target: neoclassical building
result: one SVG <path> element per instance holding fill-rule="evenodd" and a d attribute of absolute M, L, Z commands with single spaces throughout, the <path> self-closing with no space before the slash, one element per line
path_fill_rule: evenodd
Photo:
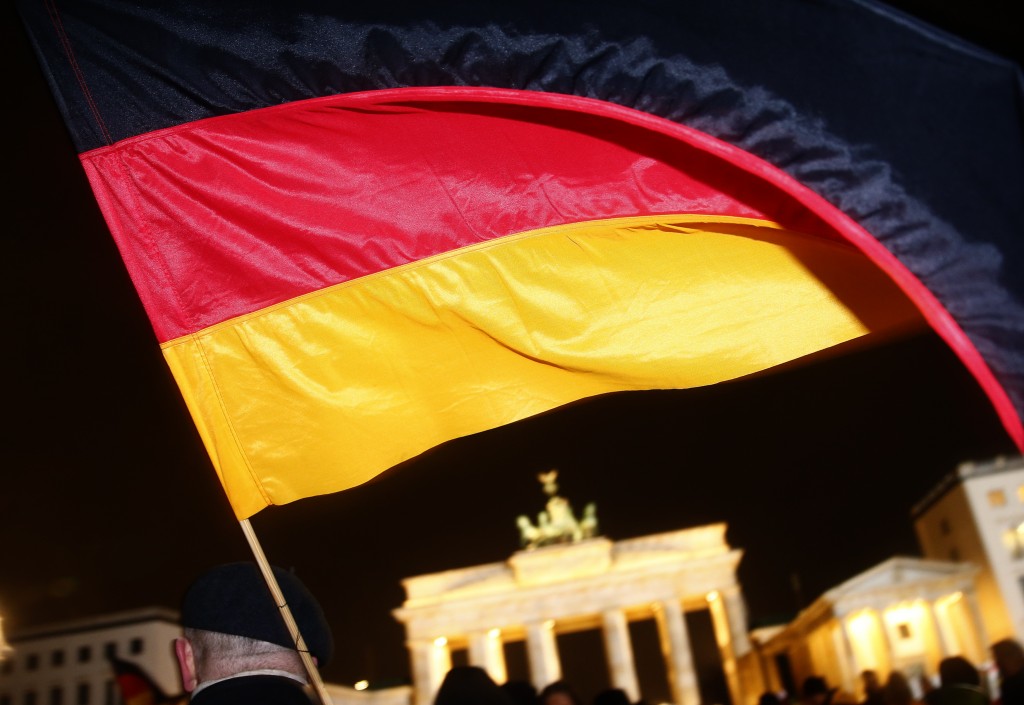
<path fill-rule="evenodd" d="M 44 625 L 10 634 L 10 648 L 5 649 L 0 638 L 0 705 L 119 705 L 122 701 L 110 659 L 117 658 L 133 662 L 145 671 L 169 695 L 181 692 L 177 666 L 169 646 L 181 633 L 178 611 L 165 608 L 151 607 Z"/>
<path fill-rule="evenodd" d="M 680 705 L 697 705 L 700 700 L 692 650 L 684 613 L 690 610 L 709 609 L 732 703 L 745 702 L 739 663 L 750 651 L 745 606 L 735 574 L 742 553 L 726 544 L 724 523 L 618 541 L 594 537 L 537 545 L 518 551 L 506 561 L 408 578 L 403 581 L 408 599 L 392 613 L 405 627 L 413 674 L 415 705 L 428 705 L 450 667 L 452 649 L 467 649 L 469 663 L 485 668 L 498 683 L 506 681 L 505 644 L 525 640 L 531 682 L 539 689 L 562 676 L 557 634 L 588 629 L 601 630 L 611 687 L 621 688 L 634 700 L 641 698 L 628 625 L 631 620 L 655 619 L 673 701 Z M 543 527 L 550 518 L 542 516 L 538 526 Z M 526 530 L 524 542 L 536 534 Z"/>
<path fill-rule="evenodd" d="M 1024 456 L 1000 456 L 984 462 L 963 462 L 913 508 L 911 515 L 923 555 L 929 559 L 968 563 L 979 568 L 976 583 L 980 613 L 988 638 L 993 641 L 1009 637 L 1024 641 L 1024 494 Z"/>
<path fill-rule="evenodd" d="M 850 701 L 862 697 L 859 672 L 871 668 L 884 678 L 894 669 L 912 677 L 922 675 L 936 682 L 939 661 L 949 656 L 964 656 L 988 675 L 993 689 L 995 676 L 989 648 L 994 641 L 1010 637 L 1024 642 L 1024 487 L 1024 457 L 998 457 L 986 462 L 965 462 L 939 482 L 910 512 L 924 558 L 896 557 L 883 562 L 824 593 L 786 626 L 755 632 L 752 636 L 760 678 L 768 687 L 793 689 L 808 674 L 822 675 Z"/>
<path fill-rule="evenodd" d="M 838 688 L 843 700 L 851 701 L 863 697 L 860 673 L 868 669 L 877 671 L 883 679 L 895 669 L 914 679 L 923 675 L 937 681 L 938 663 L 947 656 L 960 655 L 979 665 L 986 663 L 988 639 L 982 622 L 975 584 L 978 568 L 969 564 L 895 556 L 827 591 L 785 627 L 754 632 L 752 639 L 764 682 L 769 689 L 795 690 L 804 677 L 811 675 L 822 675 L 830 686 Z M 784 683 L 787 667 L 792 683 Z"/>

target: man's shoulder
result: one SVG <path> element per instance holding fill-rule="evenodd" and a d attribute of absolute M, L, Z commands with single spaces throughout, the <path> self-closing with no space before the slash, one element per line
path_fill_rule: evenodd
<path fill-rule="evenodd" d="M 251 675 L 228 679 L 212 684 L 195 695 L 192 700 L 192 705 L 230 705 L 234 703 L 246 703 L 250 705 L 258 705 L 262 703 L 269 705 L 315 705 L 314 700 L 303 685 L 297 681 L 286 677 L 271 675 Z"/>

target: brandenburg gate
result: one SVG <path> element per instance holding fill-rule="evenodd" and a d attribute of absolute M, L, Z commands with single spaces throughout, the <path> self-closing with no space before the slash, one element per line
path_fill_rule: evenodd
<path fill-rule="evenodd" d="M 518 520 L 524 547 L 505 561 L 407 578 L 403 582 L 407 598 L 393 614 L 405 627 L 414 684 L 414 705 L 429 705 L 452 662 L 452 649 L 467 649 L 469 663 L 484 668 L 498 684 L 507 681 L 504 644 L 524 640 L 531 682 L 539 689 L 562 677 L 556 634 L 600 628 L 611 686 L 623 689 L 634 702 L 641 698 L 628 625 L 631 620 L 655 619 L 674 704 L 700 705 L 698 684 L 684 612 L 708 608 L 732 702 L 744 703 L 737 661 L 749 651 L 745 606 L 735 575 L 742 551 L 730 548 L 725 541 L 726 524 L 715 524 L 615 542 L 597 535 L 595 507 L 588 506 L 581 521 L 576 520 L 566 500 L 557 496 L 554 471 L 540 475 L 549 496 L 546 512 L 541 512 L 536 526 L 523 515 Z"/>

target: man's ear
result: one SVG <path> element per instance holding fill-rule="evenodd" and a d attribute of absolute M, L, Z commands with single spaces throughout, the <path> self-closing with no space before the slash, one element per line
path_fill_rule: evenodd
<path fill-rule="evenodd" d="M 183 637 L 179 637 L 174 640 L 174 649 L 178 661 L 180 674 L 183 688 L 185 692 L 190 693 L 195 689 L 198 684 L 192 645 L 188 639 Z"/>

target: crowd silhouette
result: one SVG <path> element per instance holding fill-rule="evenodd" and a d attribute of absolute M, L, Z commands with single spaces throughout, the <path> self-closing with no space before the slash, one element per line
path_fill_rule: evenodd
<path fill-rule="evenodd" d="M 909 675 L 901 670 L 890 670 L 883 681 L 877 671 L 869 668 L 860 674 L 864 695 L 859 701 L 843 695 L 822 676 L 813 675 L 804 679 L 797 694 L 767 690 L 758 697 L 758 705 L 1024 705 L 1024 647 L 1015 639 L 1003 639 L 992 645 L 991 651 L 997 674 L 994 686 L 977 665 L 960 655 L 946 657 L 939 662 L 937 678 L 930 678 L 922 674 Z M 588 704 L 571 684 L 564 680 L 555 681 L 538 690 L 530 681 L 514 680 L 498 685 L 484 669 L 474 666 L 456 666 L 449 671 L 438 690 L 433 705 L 648 705 L 643 701 L 633 701 L 624 690 L 612 687 L 598 692 Z"/>
<path fill-rule="evenodd" d="M 890 671 L 883 683 L 877 671 L 870 669 L 860 673 L 863 690 L 863 697 L 857 701 L 840 695 L 838 688 L 829 686 L 825 678 L 816 675 L 808 677 L 802 683 L 798 698 L 783 692 L 767 691 L 761 694 L 758 705 L 1024 705 L 1024 648 L 1016 639 L 1006 638 L 991 645 L 992 661 L 997 669 L 994 684 L 977 665 L 961 655 L 944 657 L 938 664 L 937 677 L 929 677 L 923 674 L 909 675 L 898 669 Z"/>

